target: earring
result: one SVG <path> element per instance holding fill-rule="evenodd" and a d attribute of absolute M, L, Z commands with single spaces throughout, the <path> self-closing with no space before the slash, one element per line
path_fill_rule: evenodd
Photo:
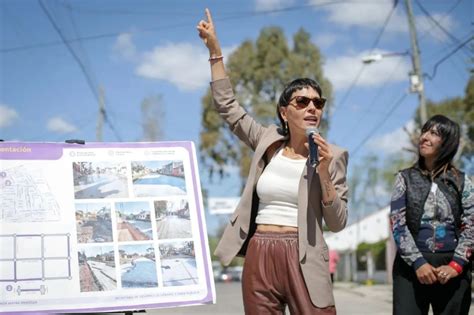
<path fill-rule="evenodd" d="M 285 121 L 284 124 L 284 129 L 287 134 L 289 130 L 288 129 L 288 121 Z"/>

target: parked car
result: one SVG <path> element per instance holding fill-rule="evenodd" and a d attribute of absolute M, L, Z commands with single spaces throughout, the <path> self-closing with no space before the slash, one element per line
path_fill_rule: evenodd
<path fill-rule="evenodd" d="M 223 268 L 219 261 L 212 261 L 213 272 L 214 280 L 214 281 L 219 282 L 220 280 L 220 276 L 222 272 Z"/>
<path fill-rule="evenodd" d="M 243 266 L 236 266 L 232 267 L 229 268 L 231 268 L 230 273 L 231 271 L 233 281 L 240 281 L 242 280 L 242 276 Z"/>
<path fill-rule="evenodd" d="M 242 277 L 242 272 L 243 268 L 242 266 L 238 266 L 224 267 L 218 262 L 216 261 L 212 261 L 214 280 L 217 282 L 222 282 L 241 281 Z"/>

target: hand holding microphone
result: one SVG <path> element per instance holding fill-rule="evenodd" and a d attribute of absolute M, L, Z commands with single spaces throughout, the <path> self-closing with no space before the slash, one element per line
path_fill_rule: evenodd
<path fill-rule="evenodd" d="M 318 144 L 314 141 L 313 136 L 315 134 L 319 134 L 319 131 L 317 127 L 308 127 L 306 130 L 306 134 L 308 138 L 309 152 L 309 161 L 311 166 L 313 167 L 317 167 L 319 163 L 319 159 Z"/>

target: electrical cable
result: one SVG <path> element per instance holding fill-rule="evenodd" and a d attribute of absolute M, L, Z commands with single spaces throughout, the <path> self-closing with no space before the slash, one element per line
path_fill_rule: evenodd
<path fill-rule="evenodd" d="M 53 26 L 53 27 L 57 32 L 62 40 L 63 40 L 64 44 L 70 52 L 78 64 L 85 77 L 88 84 L 93 94 L 98 102 L 100 102 L 100 99 L 98 93 L 95 88 L 93 81 L 92 83 L 92 79 L 88 74 L 84 64 L 72 48 L 69 42 L 65 38 L 61 30 L 56 23 L 50 13 L 47 9 L 42 0 L 38 0 L 39 3 L 43 11 Z M 104 114 L 104 120 L 109 126 L 113 132 L 116 138 L 120 141 L 122 141 L 120 136 L 115 128 L 108 118 L 108 116 Z"/>
<path fill-rule="evenodd" d="M 428 19 L 432 21 L 440 30 L 442 30 L 445 35 L 446 35 L 453 41 L 457 44 L 461 43 L 461 41 L 442 26 L 439 21 L 436 20 L 424 7 L 418 0 L 415 0 L 416 3 L 420 9 Z M 460 1 L 457 2 L 453 8 L 454 8 L 458 5 Z"/>
<path fill-rule="evenodd" d="M 305 9 L 309 7 L 317 7 L 337 4 L 341 3 L 354 2 L 352 1 L 342 0 L 340 1 L 335 1 L 319 4 L 313 4 L 289 7 L 280 9 L 265 10 L 257 12 L 252 11 L 250 12 L 239 13 L 238 15 L 230 15 L 226 17 L 218 17 L 213 20 L 215 21 L 225 21 L 245 18 L 250 16 L 251 17 L 272 14 L 282 12 L 286 12 Z M 63 45 L 65 41 L 55 41 L 7 48 L 0 48 L 0 53 L 7 53 L 38 48 Z M 77 38 L 63 39 L 67 42 L 85 41 L 116 37 L 124 33 L 122 32 L 115 32 L 111 33 L 107 33 L 87 36 Z M 152 32 L 171 29 L 175 29 L 183 27 L 189 27 L 189 23 L 180 23 L 182 24 L 177 24 L 143 29 L 139 31 L 134 31 L 128 32 L 132 34 Z M 367 2 L 377 2 L 376 0 Z"/>
<path fill-rule="evenodd" d="M 432 73 L 431 75 L 427 74 L 425 74 L 426 77 L 431 80 L 436 76 L 437 68 L 446 60 L 462 48 L 466 45 L 471 41 L 474 40 L 474 36 L 472 36 L 470 37 L 459 45 L 453 50 L 443 57 L 438 61 L 437 61 L 433 67 Z"/>
<path fill-rule="evenodd" d="M 356 76 L 352 82 L 349 88 L 346 92 L 342 98 L 341 102 L 336 107 L 333 112 L 333 115 L 338 109 L 342 108 L 350 94 L 360 78 L 365 68 L 366 64 L 362 64 Z M 377 35 L 377 36 L 374 42 L 371 47 L 370 52 L 371 55 L 373 51 L 378 44 L 391 18 L 396 7 L 396 2 L 387 16 L 382 27 Z"/>
<path fill-rule="evenodd" d="M 404 100 L 407 97 L 408 93 L 404 93 L 391 108 L 390 110 L 377 125 L 372 128 L 368 135 L 357 145 L 355 149 L 351 150 L 350 156 L 352 158 L 356 155 L 366 142 L 370 139 L 377 129 L 378 129 L 382 126 L 395 110 Z"/>

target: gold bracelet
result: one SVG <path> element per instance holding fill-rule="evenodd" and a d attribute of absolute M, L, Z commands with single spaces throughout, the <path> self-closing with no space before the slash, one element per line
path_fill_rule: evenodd
<path fill-rule="evenodd" d="M 220 56 L 212 56 L 207 60 L 210 61 L 221 60 L 225 57 L 222 55 L 218 55 Z"/>

